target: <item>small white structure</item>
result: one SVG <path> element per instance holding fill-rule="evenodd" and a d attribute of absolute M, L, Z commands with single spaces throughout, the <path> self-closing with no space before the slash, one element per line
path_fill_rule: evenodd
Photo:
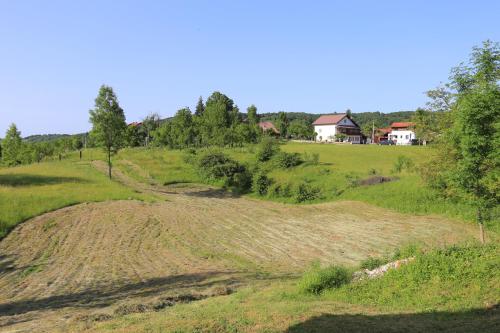
<path fill-rule="evenodd" d="M 388 135 L 388 139 L 394 141 L 398 145 L 412 145 L 412 140 L 417 139 L 414 130 L 413 132 L 414 123 L 408 122 L 395 122 L 391 124 L 391 131 Z"/>
<path fill-rule="evenodd" d="M 316 141 L 321 142 L 342 142 L 361 143 L 362 139 L 360 128 L 347 114 L 338 114 L 334 115 L 321 115 L 313 124 L 316 135 Z"/>

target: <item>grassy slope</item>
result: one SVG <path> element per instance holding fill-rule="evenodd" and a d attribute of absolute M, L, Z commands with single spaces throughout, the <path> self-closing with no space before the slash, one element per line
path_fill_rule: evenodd
<path fill-rule="evenodd" d="M 499 303 L 500 284 L 498 260 L 499 250 L 498 245 L 490 245 L 486 247 L 476 246 L 455 247 L 417 255 L 416 260 L 397 270 L 392 270 L 381 278 L 352 284 L 327 292 L 320 296 L 310 296 L 298 293 L 295 281 L 286 280 L 263 287 L 251 287 L 231 295 L 174 307 L 157 313 L 136 314 L 118 318 L 110 322 L 100 324 L 90 331 L 97 332 L 306 332 L 324 332 L 335 328 L 342 332 L 360 331 L 383 332 L 405 331 L 410 332 L 436 331 L 455 332 L 468 332 L 473 331 L 494 332 L 500 323 L 500 314 L 494 305 Z"/>
<path fill-rule="evenodd" d="M 125 199 L 129 198 L 140 199 L 145 199 L 145 196 L 134 192 L 134 191 L 108 179 L 85 162 L 63 161 L 61 162 L 49 162 L 18 167 L 0 169 L 0 239 L 12 228 L 17 224 L 27 219 L 55 209 L 83 202 L 90 202 L 114 199 Z"/>
<path fill-rule="evenodd" d="M 416 166 L 428 159 L 434 152 L 431 147 L 400 146 L 340 145 L 289 143 L 281 147 L 283 151 L 305 153 L 318 153 L 321 162 L 317 165 L 304 164 L 288 170 L 272 169 L 269 175 L 277 183 L 294 185 L 305 181 L 322 189 L 322 198 L 315 201 L 358 200 L 404 213 L 423 215 L 437 214 L 469 221 L 474 219 L 475 213 L 471 205 L 463 202 L 451 202 L 440 197 L 433 191 L 425 186 L 416 172 L 404 171 L 396 174 L 392 173 L 393 166 L 399 156 L 408 156 Z M 185 182 L 199 183 L 203 182 L 192 167 L 183 161 L 184 152 L 176 150 L 154 149 L 128 149 L 120 152 L 117 165 L 132 177 L 140 178 L 139 172 L 128 164 L 129 161 L 143 169 L 155 180 L 162 184 Z M 378 175 L 395 176 L 400 180 L 373 186 L 348 187 L 348 177 L 353 176 L 361 179 L 368 178 L 374 169 Z M 241 148 L 225 149 L 225 152 L 242 162 L 253 163 L 255 146 Z M 274 197 L 270 195 L 262 199 L 293 203 L 295 198 Z M 490 227 L 498 232 L 498 222 Z"/>

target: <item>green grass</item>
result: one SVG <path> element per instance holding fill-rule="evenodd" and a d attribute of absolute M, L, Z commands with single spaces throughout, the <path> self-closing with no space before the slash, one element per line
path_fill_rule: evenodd
<path fill-rule="evenodd" d="M 500 314 L 493 308 L 500 300 L 500 268 L 498 264 L 499 250 L 498 245 L 491 244 L 487 246 L 464 245 L 418 253 L 414 261 L 377 279 L 355 282 L 335 288 L 318 295 L 308 295 L 299 290 L 302 280 L 286 279 L 244 288 L 231 295 L 213 298 L 188 304 L 178 305 L 159 312 L 134 314 L 116 318 L 108 322 L 96 324 L 91 332 L 286 332 L 322 332 L 334 329 L 344 332 L 420 332 L 431 331 L 454 332 L 495 332 L 500 319 Z"/>
<path fill-rule="evenodd" d="M 281 150 L 288 152 L 319 154 L 319 164 L 304 163 L 298 166 L 286 169 L 276 168 L 270 161 L 263 165 L 268 171 L 268 175 L 274 182 L 267 195 L 261 196 L 256 193 L 249 194 L 254 198 L 289 203 L 297 203 L 297 188 L 304 183 L 311 189 L 318 189 L 320 193 L 318 198 L 307 203 L 343 200 L 358 200 L 403 213 L 422 215 L 435 214 L 467 221 L 474 221 L 475 211 L 470 203 L 445 199 L 426 186 L 416 171 L 419 165 L 435 153 L 433 147 L 403 146 L 346 145 L 293 143 L 281 145 Z M 203 183 L 204 181 L 196 171 L 195 166 L 184 161 L 185 151 L 156 148 L 123 149 L 116 158 L 116 166 L 129 175 L 139 180 L 150 181 L 149 177 L 159 184 L 192 183 Z M 226 148 L 221 150 L 240 162 L 255 165 L 256 161 L 255 154 L 258 147 L 252 145 L 239 148 Z M 373 177 L 374 175 L 392 177 L 394 181 L 374 185 L 362 186 L 356 185 L 356 181 Z M 412 170 L 405 169 L 401 172 L 393 172 L 400 156 L 409 157 L 415 166 Z M 277 185 L 290 189 L 290 195 L 275 195 L 273 190 Z M 499 223 L 488 223 L 487 229 L 499 232 Z M 146 174 L 141 176 L 137 168 L 144 170 Z M 129 162 L 133 163 L 133 168 Z"/>
<path fill-rule="evenodd" d="M 500 249 L 497 243 L 491 243 L 485 246 L 478 245 L 456 246 L 417 253 L 415 260 L 395 270 L 391 270 L 381 278 L 348 285 L 328 292 L 324 297 L 345 302 L 377 306 L 385 309 L 400 310 L 425 311 L 448 310 L 452 311 L 467 310 L 498 304 L 500 300 Z"/>
<path fill-rule="evenodd" d="M 0 168 L 0 239 L 4 237 L 14 226 L 25 220 L 43 213 L 67 206 L 84 202 L 91 202 L 118 199 L 126 199 L 130 198 L 142 200 L 147 199 L 146 195 L 139 194 L 128 188 L 108 179 L 102 174 L 90 166 L 89 162 L 77 162 L 69 160 L 63 160 L 10 168 Z"/>

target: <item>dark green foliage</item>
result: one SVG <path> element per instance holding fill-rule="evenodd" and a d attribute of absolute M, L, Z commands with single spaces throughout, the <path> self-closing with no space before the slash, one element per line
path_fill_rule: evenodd
<path fill-rule="evenodd" d="M 322 269 L 319 264 L 315 264 L 311 269 L 304 274 L 299 282 L 298 287 L 300 292 L 319 295 L 325 290 L 336 288 L 349 283 L 352 275 L 350 271 L 343 267 L 334 265 Z"/>
<path fill-rule="evenodd" d="M 198 172 L 206 179 L 216 181 L 222 180 L 225 187 L 229 187 L 238 192 L 245 192 L 249 190 L 252 184 L 252 177 L 247 168 L 243 165 L 220 152 L 208 152 L 199 157 L 197 166 Z"/>
<path fill-rule="evenodd" d="M 274 183 L 269 187 L 268 194 L 269 196 L 274 197 L 278 197 L 289 198 L 293 196 L 293 190 L 291 184 L 287 183 L 283 184 L 278 183 Z"/>
<path fill-rule="evenodd" d="M 259 145 L 256 156 L 258 161 L 263 162 L 268 161 L 276 154 L 280 151 L 279 145 L 278 144 L 275 139 L 274 139 L 270 137 L 263 137 L 261 142 Z"/>
<path fill-rule="evenodd" d="M 281 168 L 287 169 L 288 168 L 294 167 L 301 164 L 303 162 L 299 153 L 280 152 L 274 157 L 274 161 L 277 166 Z"/>
<path fill-rule="evenodd" d="M 290 135 L 293 139 L 312 140 L 314 137 L 314 129 L 312 125 L 312 123 L 308 122 L 304 119 L 296 119 L 292 121 L 291 121 L 288 127 L 288 135 Z"/>
<path fill-rule="evenodd" d="M 253 185 L 252 190 L 262 196 L 266 195 L 268 192 L 269 187 L 272 183 L 272 181 L 265 173 L 261 172 L 258 172 L 254 177 Z"/>
<path fill-rule="evenodd" d="M 202 96 L 200 96 L 195 109 L 195 114 L 196 116 L 200 116 L 203 115 L 205 108 L 203 101 Z"/>
<path fill-rule="evenodd" d="M 283 111 L 278 113 L 278 117 L 277 126 L 280 133 L 281 138 L 288 138 L 288 131 L 289 121 L 285 112 L 284 113 Z"/>
<path fill-rule="evenodd" d="M 308 201 L 312 201 L 321 197 L 321 192 L 320 188 L 313 186 L 313 185 L 302 182 L 297 187 L 295 193 L 295 202 L 300 203 Z"/>

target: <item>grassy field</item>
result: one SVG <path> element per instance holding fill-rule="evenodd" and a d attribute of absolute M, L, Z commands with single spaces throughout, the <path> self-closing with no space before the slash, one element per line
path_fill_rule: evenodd
<path fill-rule="evenodd" d="M 249 195 L 255 198 L 295 204 L 294 196 L 275 195 L 273 189 L 279 185 L 293 190 L 299 183 L 306 183 L 320 190 L 321 196 L 312 202 L 323 202 L 343 200 L 357 200 L 404 213 L 422 215 L 436 214 L 466 221 L 474 221 L 475 210 L 469 203 L 449 200 L 445 199 L 424 184 L 417 171 L 421 164 L 429 159 L 434 153 L 433 147 L 402 146 L 342 145 L 289 143 L 281 146 L 282 151 L 312 154 L 319 154 L 319 163 L 315 164 L 306 162 L 296 167 L 284 170 L 268 165 L 269 175 L 273 180 L 269 193 L 264 197 L 253 194 Z M 116 165 L 130 176 L 143 181 L 153 181 L 159 184 L 192 183 L 204 183 L 203 179 L 197 174 L 195 166 L 184 161 L 185 151 L 151 148 L 153 149 L 130 149 L 122 150 L 117 157 Z M 225 153 L 243 163 L 255 164 L 255 156 L 256 146 L 247 146 L 242 148 L 222 149 Z M 357 181 L 367 179 L 376 176 L 392 177 L 393 181 L 369 186 L 352 185 Z M 411 169 L 406 168 L 399 172 L 393 171 L 400 155 L 410 159 L 413 165 Z M 500 231 L 499 224 L 494 221 L 488 224 L 488 229 L 496 232 Z"/>
<path fill-rule="evenodd" d="M 497 245 L 481 246 L 468 245 L 435 250 L 417 255 L 416 260 L 397 270 L 393 270 L 378 279 L 349 284 L 326 292 L 319 296 L 307 295 L 298 292 L 295 280 L 283 280 L 264 287 L 256 286 L 243 289 L 232 295 L 219 297 L 184 305 L 179 305 L 162 311 L 128 315 L 91 327 L 87 332 L 298 332 L 433 332 L 496 332 L 500 323 L 500 315 L 498 308 L 500 286 L 498 260 L 499 250 Z"/>
<path fill-rule="evenodd" d="M 72 160 L 66 160 L 61 162 L 57 161 L 10 168 L 0 169 L 0 239 L 5 236 L 7 232 L 17 224 L 29 218 L 63 207 L 83 202 L 90 202 L 117 199 L 126 199 L 131 198 L 143 200 L 148 197 L 107 179 L 104 175 L 92 168 L 88 162 L 76 162 Z"/>

